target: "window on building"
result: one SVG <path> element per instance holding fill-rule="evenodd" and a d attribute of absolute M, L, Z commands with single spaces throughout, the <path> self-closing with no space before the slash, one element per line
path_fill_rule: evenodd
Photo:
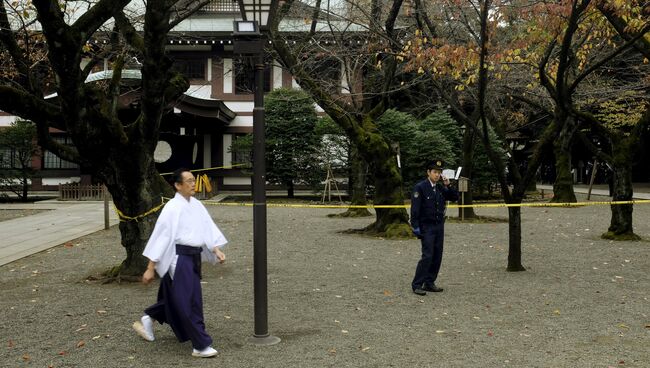
<path fill-rule="evenodd" d="M 173 69 L 183 74 L 189 79 L 195 79 L 206 80 L 207 68 L 207 60 L 204 58 L 190 58 L 174 57 Z"/>
<path fill-rule="evenodd" d="M 233 135 L 233 145 L 231 146 L 231 150 L 232 156 L 231 160 L 233 164 L 252 164 L 252 150 L 249 148 L 252 144 L 252 134 L 242 134 L 240 133 Z"/>
<path fill-rule="evenodd" d="M 15 150 L 8 148 L 0 148 L 0 168 L 8 169 L 15 168 L 19 168 L 20 166 Z"/>
<path fill-rule="evenodd" d="M 43 159 L 43 169 L 74 169 L 79 167 L 78 164 L 67 161 L 60 158 L 53 153 L 49 151 L 45 151 Z M 72 145 L 72 142 L 70 138 L 66 136 L 56 136 L 52 138 L 59 143 L 68 145 Z"/>
<path fill-rule="evenodd" d="M 235 74 L 235 94 L 254 94 L 254 84 L 255 74 L 254 66 L 250 60 L 251 58 L 243 57 L 233 59 L 233 66 Z M 271 75 L 272 68 L 271 63 L 265 63 L 264 78 L 264 92 L 270 92 L 271 88 Z"/>

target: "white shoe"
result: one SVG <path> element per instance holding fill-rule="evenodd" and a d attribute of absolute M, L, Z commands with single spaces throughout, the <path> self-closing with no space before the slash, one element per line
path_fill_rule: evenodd
<path fill-rule="evenodd" d="M 144 315 L 141 320 L 133 323 L 132 327 L 141 337 L 147 341 L 154 341 L 153 326 L 153 322 L 149 315 Z"/>
<path fill-rule="evenodd" d="M 208 358 L 213 357 L 218 354 L 218 351 L 210 346 L 201 350 L 193 349 L 192 355 L 193 357 Z"/>

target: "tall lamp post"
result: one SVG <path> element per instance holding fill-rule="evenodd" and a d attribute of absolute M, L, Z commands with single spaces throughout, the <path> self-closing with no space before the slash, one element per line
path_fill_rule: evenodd
<path fill-rule="evenodd" d="M 254 335 L 249 340 L 252 344 L 261 345 L 272 345 L 281 342 L 279 338 L 268 333 L 267 255 L 267 235 L 266 200 L 265 185 L 266 181 L 265 154 L 264 87 L 264 38 L 262 32 L 268 30 L 268 25 L 277 7 L 277 0 L 237 0 L 241 11 L 243 20 L 234 22 L 234 53 L 251 57 L 254 62 L 255 77 L 254 82 L 253 139 L 253 176 L 252 180 L 253 194 L 253 204 L 254 291 L 254 310 L 255 320 Z"/>

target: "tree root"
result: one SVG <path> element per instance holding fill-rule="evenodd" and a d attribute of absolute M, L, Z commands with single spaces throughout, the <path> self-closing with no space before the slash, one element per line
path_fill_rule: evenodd
<path fill-rule="evenodd" d="M 352 234 L 375 237 L 379 238 L 398 239 L 414 239 L 415 237 L 412 233 L 411 228 L 408 224 L 402 223 L 388 224 L 383 231 L 377 229 L 377 226 L 373 223 L 362 229 L 350 229 L 342 231 L 339 233 L 348 234 Z"/>
<path fill-rule="evenodd" d="M 601 237 L 603 239 L 618 241 L 638 241 L 642 239 L 641 237 L 636 234 L 632 232 L 628 232 L 620 234 L 616 234 L 615 232 L 609 231 L 607 232 L 602 234 Z"/>
<path fill-rule="evenodd" d="M 342 213 L 336 214 L 330 214 L 326 216 L 333 218 L 336 217 L 348 218 L 365 217 L 374 216 L 365 208 L 351 208 L 346 211 Z"/>

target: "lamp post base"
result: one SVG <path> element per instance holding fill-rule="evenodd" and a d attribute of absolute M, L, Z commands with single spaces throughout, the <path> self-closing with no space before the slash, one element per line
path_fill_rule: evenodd
<path fill-rule="evenodd" d="M 261 346 L 267 346 L 274 345 L 280 342 L 281 340 L 280 338 L 272 335 L 259 336 L 255 335 L 249 338 L 248 337 L 248 342 L 254 345 Z"/>

